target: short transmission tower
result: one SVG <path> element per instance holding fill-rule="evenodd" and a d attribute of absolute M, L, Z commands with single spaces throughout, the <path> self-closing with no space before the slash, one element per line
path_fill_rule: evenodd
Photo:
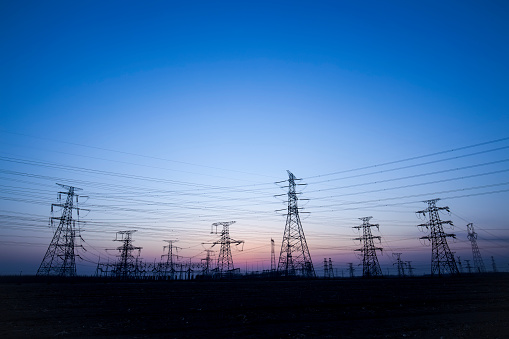
<path fill-rule="evenodd" d="M 348 263 L 349 267 L 348 269 L 349 271 L 350 278 L 353 278 L 354 277 L 354 273 L 355 269 L 353 266 L 353 263 Z"/>
<path fill-rule="evenodd" d="M 68 276 L 69 277 L 76 276 L 76 267 L 75 258 L 77 255 L 75 252 L 76 244 L 75 246 L 76 232 L 76 222 L 80 221 L 72 218 L 72 213 L 73 209 L 77 210 L 78 218 L 80 209 L 73 204 L 75 200 L 78 205 L 78 195 L 74 192 L 81 189 L 76 187 L 59 184 L 56 184 L 67 190 L 67 192 L 58 192 L 58 200 L 61 201 L 62 194 L 67 195 L 65 204 L 59 203 L 50 205 L 52 213 L 55 206 L 63 208 L 61 217 L 50 217 L 52 226 L 55 220 L 59 221 L 58 226 L 55 231 L 54 235 L 43 259 L 36 274 L 41 276 L 46 275 Z"/>
<path fill-rule="evenodd" d="M 485 273 L 486 269 L 483 261 L 476 241 L 477 239 L 477 234 L 474 230 L 474 228 L 473 223 L 469 223 L 468 225 L 467 223 L 468 236 L 467 236 L 470 241 L 471 241 L 473 257 L 474 265 L 475 272 L 480 273 Z"/>
<path fill-rule="evenodd" d="M 363 233 L 362 237 L 356 238 L 353 240 L 358 240 L 364 243 L 363 248 L 355 250 L 363 252 L 363 277 L 371 277 L 382 276 L 382 271 L 379 264 L 376 253 L 376 249 L 382 251 L 383 248 L 375 247 L 373 239 L 377 239 L 381 242 L 381 236 L 373 236 L 371 232 L 371 227 L 377 227 L 378 230 L 380 225 L 376 224 L 370 224 L 369 221 L 372 217 L 368 217 L 358 218 L 363 221 L 363 225 L 352 227 L 358 229 L 363 229 Z"/>
<path fill-rule="evenodd" d="M 229 226 L 236 221 L 232 221 L 228 222 L 218 222 L 211 225 L 216 227 L 215 234 L 218 234 L 217 227 L 220 226 L 224 226 L 221 232 L 221 236 L 220 240 L 213 243 L 212 247 L 217 244 L 221 245 L 217 263 L 217 268 L 218 272 L 222 275 L 229 272 L 233 272 L 234 267 L 231 250 L 231 244 L 239 245 L 245 242 L 243 241 L 233 240 L 229 234 Z"/>
<path fill-rule="evenodd" d="M 273 239 L 271 237 L 271 272 L 275 272 L 276 270 L 275 252 L 275 243 Z"/>
<path fill-rule="evenodd" d="M 407 267 L 409 274 L 410 277 L 413 277 L 413 271 L 414 269 L 411 264 L 411 261 L 407 261 L 405 262 L 407 265 Z"/>
<path fill-rule="evenodd" d="M 303 185 L 294 182 L 302 179 L 297 179 L 290 171 L 287 171 L 289 176 L 288 183 L 288 202 L 286 223 L 281 248 L 278 266 L 278 272 L 285 276 L 300 275 L 306 277 L 315 277 L 315 272 L 307 244 L 299 215 L 299 208 L 297 204 L 298 199 L 296 189 L 296 185 Z"/>
<path fill-rule="evenodd" d="M 130 230 L 128 231 L 120 231 L 116 233 L 116 238 L 114 241 L 122 242 L 122 246 L 117 247 L 117 249 L 120 254 L 118 255 L 119 259 L 116 265 L 115 269 L 115 273 L 116 277 L 123 279 L 131 278 L 135 276 L 139 269 L 138 264 L 138 258 L 142 248 L 133 246 L 132 233 L 136 232 L 136 230 Z M 135 257 L 132 252 L 138 249 L 138 255 Z"/>
<path fill-rule="evenodd" d="M 329 258 L 329 265 L 328 270 L 329 274 L 329 278 L 334 278 L 334 274 L 332 262 L 331 258 Z"/>
<path fill-rule="evenodd" d="M 456 238 L 455 234 L 446 234 L 443 229 L 443 224 L 448 224 L 453 225 L 452 221 L 441 221 L 439 213 L 440 210 L 445 210 L 449 212 L 449 207 L 437 207 L 435 203 L 441 199 L 434 199 L 425 201 L 428 205 L 428 209 L 416 212 L 417 213 L 428 217 L 428 222 L 417 226 L 421 227 L 425 227 L 430 230 L 430 234 L 419 239 L 425 239 L 430 241 L 432 245 L 431 275 L 454 274 L 459 274 L 458 268 L 453 255 L 449 248 L 447 241 L 447 237 L 451 237 Z"/>
<path fill-rule="evenodd" d="M 492 269 L 494 273 L 497 273 L 498 271 L 496 265 L 495 260 L 493 256 L 491 256 L 492 265 Z"/>
<path fill-rule="evenodd" d="M 395 257 L 396 257 L 396 263 L 398 271 L 398 276 L 400 277 L 404 277 L 405 275 L 404 267 L 404 263 L 401 259 L 401 254 L 403 253 L 395 253 L 391 254 Z"/>

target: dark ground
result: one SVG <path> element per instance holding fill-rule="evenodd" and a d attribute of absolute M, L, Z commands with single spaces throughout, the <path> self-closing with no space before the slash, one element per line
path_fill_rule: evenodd
<path fill-rule="evenodd" d="M 383 338 L 509 338 L 509 274 L 481 276 L 466 276 L 455 278 L 410 278 L 404 279 L 386 278 L 374 280 L 355 279 L 292 281 L 184 281 L 162 282 L 98 282 L 90 280 L 59 282 L 44 282 L 19 278 L 0 278 L 0 338 L 55 337 L 138 337 L 201 338 L 205 337 L 248 338 L 312 338 L 319 337 L 364 338 L 368 337 Z"/>

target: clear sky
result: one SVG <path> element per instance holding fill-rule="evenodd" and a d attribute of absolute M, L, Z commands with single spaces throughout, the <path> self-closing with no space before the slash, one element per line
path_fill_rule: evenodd
<path fill-rule="evenodd" d="M 418 273 L 429 273 L 431 249 L 420 243 L 420 222 L 414 212 L 425 208 L 424 199 L 443 198 L 438 205 L 450 207 L 452 214 L 442 218 L 454 221 L 457 240 L 449 245 L 460 258 L 471 260 L 470 244 L 466 237 L 466 223 L 473 222 L 478 234 L 478 245 L 489 269 L 493 255 L 500 270 L 509 270 L 509 161 L 509 5 L 503 1 L 363 1 L 255 1 L 173 1 L 134 2 L 2 1 L 0 11 L 0 274 L 35 273 L 55 230 L 48 226 L 51 204 L 57 202 L 58 182 L 83 188 L 81 206 L 91 211 L 79 216 L 83 222 L 78 274 L 92 273 L 98 260 L 115 260 L 115 231 L 136 229 L 135 244 L 143 247 L 141 255 L 148 263 L 161 258 L 165 239 L 179 239 L 181 260 L 200 262 L 209 243 L 219 237 L 209 233 L 212 222 L 237 220 L 231 227 L 231 237 L 245 241 L 244 250 L 232 252 L 235 264 L 243 269 L 260 270 L 270 267 L 270 238 L 275 238 L 278 257 L 286 218 L 273 211 L 285 207 L 284 197 L 273 197 L 286 191 L 273 183 L 287 178 L 287 169 L 303 180 L 301 205 L 309 214 L 302 215 L 302 224 L 318 275 L 324 258 L 331 258 L 337 271 L 346 270 L 348 262 L 361 263 L 353 249 L 359 248 L 353 226 L 361 224 L 360 217 L 373 216 L 372 223 L 379 223 L 384 252 L 378 256 L 384 271 L 395 273 L 392 253 L 401 251 L 403 260 L 411 260 Z"/>

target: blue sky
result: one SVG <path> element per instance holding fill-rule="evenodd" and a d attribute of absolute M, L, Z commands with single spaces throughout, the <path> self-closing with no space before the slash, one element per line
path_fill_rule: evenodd
<path fill-rule="evenodd" d="M 507 189 L 508 139 L 464 149 L 458 148 L 508 138 L 509 6 L 503 2 L 334 2 L 154 2 L 150 4 L 131 2 L 44 3 L 11 1 L 1 3 L 0 136 L 2 201 L 0 272 L 35 272 L 53 233 L 45 221 L 58 190 L 55 181 L 81 187 L 91 210 L 81 236 L 94 248 L 86 257 L 91 262 L 107 256 L 104 248 L 112 248 L 115 230 L 135 229 L 144 259 L 151 261 L 162 254 L 163 239 L 178 237 L 183 256 L 199 261 L 205 248 L 200 244 L 216 238 L 207 233 L 212 222 L 234 219 L 231 237 L 246 240 L 245 251 L 234 253 L 244 265 L 267 266 L 271 236 L 280 244 L 285 218 L 273 212 L 285 204 L 272 196 L 284 192 L 272 182 L 285 179 L 287 168 L 307 183 L 303 195 L 309 215 L 302 219 L 313 259 L 318 267 L 324 257 L 331 257 L 342 270 L 348 262 L 356 262 L 353 226 L 360 224 L 359 217 L 373 215 L 373 222 L 380 224 L 386 252 L 380 260 L 386 268 L 392 267 L 390 252 L 403 252 L 424 273 L 429 267 L 430 249 L 422 246 L 414 212 L 425 207 L 421 200 L 465 196 L 442 201 L 451 208 L 460 241 L 450 246 L 463 257 L 470 255 L 465 230 L 467 221 L 478 225 L 479 247 L 505 268 L 509 265 L 507 192 L 489 193 Z M 455 151 L 399 163 L 331 175 L 325 175 L 449 150 Z M 12 221 L 19 214 L 30 214 L 32 219 Z M 93 266 L 90 262 L 81 262 L 83 273 Z"/>

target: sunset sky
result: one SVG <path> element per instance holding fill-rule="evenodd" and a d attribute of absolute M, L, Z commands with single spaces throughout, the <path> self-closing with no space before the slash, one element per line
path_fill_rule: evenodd
<path fill-rule="evenodd" d="M 457 240 L 448 244 L 460 259 L 473 259 L 465 224 L 473 222 L 484 263 L 490 271 L 492 255 L 500 271 L 509 271 L 509 38 L 509 3 L 502 1 L 386 1 L 252 1 L 170 1 L 136 2 L 2 1 L 0 11 L 0 274 L 35 274 L 56 228 L 48 226 L 52 203 L 57 203 L 58 183 L 81 187 L 80 207 L 91 211 L 81 213 L 78 274 L 93 274 L 98 261 L 116 261 L 115 231 L 134 230 L 134 245 L 143 247 L 141 257 L 148 263 L 160 260 L 166 240 L 178 239 L 180 261 L 199 263 L 218 235 L 210 234 L 213 222 L 236 220 L 230 228 L 231 237 L 246 242 L 232 253 L 236 268 L 258 270 L 270 268 L 270 238 L 275 239 L 278 258 L 285 224 L 284 212 L 274 212 L 286 207 L 284 184 L 274 184 L 287 178 L 286 169 L 302 180 L 301 193 L 302 223 L 317 275 L 322 275 L 323 258 L 330 258 L 339 274 L 347 275 L 348 263 L 354 263 L 358 276 L 362 271 L 355 228 L 366 215 L 381 227 L 372 234 L 381 236 L 379 259 L 384 273 L 397 274 L 392 253 L 402 253 L 402 260 L 412 261 L 416 274 L 430 273 L 431 248 L 418 239 L 426 234 L 416 226 L 424 222 L 414 212 L 427 208 L 424 200 L 442 198 L 437 205 L 450 207 L 451 214 L 442 214 L 444 220 L 453 220 Z"/>

